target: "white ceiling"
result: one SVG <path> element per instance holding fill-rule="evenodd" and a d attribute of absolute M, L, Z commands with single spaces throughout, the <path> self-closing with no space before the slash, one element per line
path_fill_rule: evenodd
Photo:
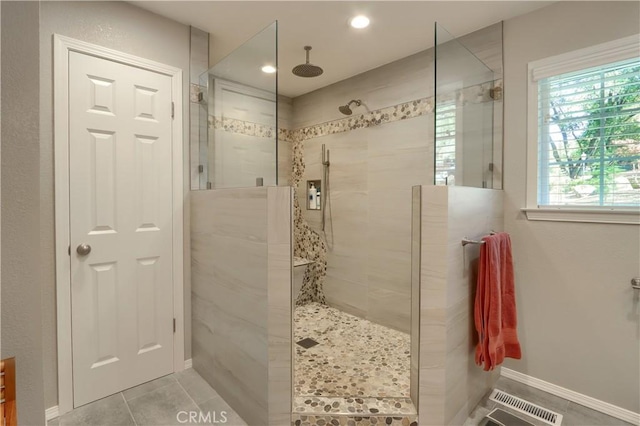
<path fill-rule="evenodd" d="M 135 5 L 185 24 L 194 26 L 210 33 L 211 52 L 210 59 L 212 66 L 274 21 L 278 19 L 279 93 L 294 97 L 314 90 L 429 48 L 434 44 L 434 21 L 438 22 L 455 36 L 461 36 L 487 26 L 544 7 L 552 2 L 538 1 L 279 1 L 130 1 Z M 302 78 L 292 75 L 291 69 L 305 60 L 304 44 L 313 46 L 310 62 L 324 68 L 324 74 L 315 78 Z M 355 30 L 348 25 L 349 19 L 358 14 L 366 14 L 371 20 L 370 26 L 363 30 Z"/>

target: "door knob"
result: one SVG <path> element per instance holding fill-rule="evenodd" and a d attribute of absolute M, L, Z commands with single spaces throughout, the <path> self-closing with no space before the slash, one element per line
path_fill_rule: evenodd
<path fill-rule="evenodd" d="M 87 244 L 79 244 L 76 250 L 79 255 L 84 256 L 88 255 L 91 251 L 91 246 Z"/>

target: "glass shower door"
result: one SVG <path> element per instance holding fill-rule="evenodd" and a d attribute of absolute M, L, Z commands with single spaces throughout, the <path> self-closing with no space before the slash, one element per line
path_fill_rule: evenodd
<path fill-rule="evenodd" d="M 208 88 L 201 101 L 206 107 L 207 132 L 200 135 L 200 189 L 210 189 L 278 185 L 277 160 L 278 156 L 277 101 L 277 22 L 274 22 L 200 76 L 200 84 Z"/>
<path fill-rule="evenodd" d="M 434 111 L 435 185 L 454 185 L 489 188 L 493 187 L 494 127 L 494 98 L 497 93 L 494 89 L 494 72 L 440 25 L 435 23 L 435 106 Z"/>

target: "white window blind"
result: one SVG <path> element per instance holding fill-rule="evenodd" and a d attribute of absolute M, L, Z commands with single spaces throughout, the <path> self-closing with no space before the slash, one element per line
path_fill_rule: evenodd
<path fill-rule="evenodd" d="M 445 103 L 436 105 L 435 120 L 435 185 L 450 185 L 454 184 L 456 161 L 456 108 L 455 103 Z"/>
<path fill-rule="evenodd" d="M 538 206 L 623 207 L 640 206 L 640 58 L 635 58 L 538 79 Z"/>

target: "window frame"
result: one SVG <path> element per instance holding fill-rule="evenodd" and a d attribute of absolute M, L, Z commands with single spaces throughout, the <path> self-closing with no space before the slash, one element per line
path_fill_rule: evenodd
<path fill-rule="evenodd" d="M 640 35 L 636 34 L 631 36 L 550 57 L 528 63 L 527 78 L 527 162 L 526 185 L 526 207 L 522 209 L 529 220 L 632 224 L 640 224 L 640 207 L 594 206 L 547 206 L 539 207 L 538 202 L 538 178 L 539 164 L 538 117 L 539 110 L 538 81 L 544 78 L 604 65 L 640 56 Z"/>

